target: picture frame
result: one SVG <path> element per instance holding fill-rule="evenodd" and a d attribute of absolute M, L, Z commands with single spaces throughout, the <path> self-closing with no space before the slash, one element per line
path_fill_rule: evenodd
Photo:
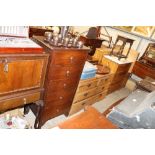
<path fill-rule="evenodd" d="M 154 31 L 155 27 L 153 26 L 133 26 L 133 27 L 131 31 L 133 33 L 147 37 L 151 37 L 151 36 Z"/>
<path fill-rule="evenodd" d="M 116 28 L 129 32 L 131 32 L 132 28 L 134 27 L 132 26 L 113 26 Z"/>

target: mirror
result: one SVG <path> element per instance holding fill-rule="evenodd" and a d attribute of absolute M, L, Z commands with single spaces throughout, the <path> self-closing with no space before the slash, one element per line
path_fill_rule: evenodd
<path fill-rule="evenodd" d="M 151 59 L 155 59 L 155 43 L 150 43 L 147 48 L 146 51 L 145 56 L 146 56 Z"/>

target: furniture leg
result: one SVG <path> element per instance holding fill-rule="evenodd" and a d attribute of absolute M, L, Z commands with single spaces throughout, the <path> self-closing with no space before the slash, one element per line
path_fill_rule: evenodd
<path fill-rule="evenodd" d="M 29 105 L 25 105 L 24 108 L 24 115 L 28 114 L 30 109 Z"/>
<path fill-rule="evenodd" d="M 35 129 L 40 129 L 41 127 L 40 119 L 41 111 L 44 105 L 44 104 L 43 100 L 40 100 L 36 102 L 37 111 L 36 114 L 36 118 L 34 126 Z"/>

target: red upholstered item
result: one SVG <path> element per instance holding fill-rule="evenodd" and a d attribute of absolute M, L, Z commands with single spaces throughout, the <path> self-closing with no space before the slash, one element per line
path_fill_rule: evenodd
<path fill-rule="evenodd" d="M 83 112 L 78 115 L 71 118 L 58 125 L 59 128 L 64 129 L 116 129 L 117 127 L 105 117 L 94 108 L 89 106 L 90 107 L 87 107 L 86 111 Z"/>

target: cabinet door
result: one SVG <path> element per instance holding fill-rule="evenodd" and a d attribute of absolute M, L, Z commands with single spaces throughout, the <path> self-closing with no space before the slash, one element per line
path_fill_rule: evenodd
<path fill-rule="evenodd" d="M 18 60 L 12 59 L 14 60 L 10 59 L 1 58 L 0 61 L 0 95 L 4 95 L 5 94 L 19 91 L 24 90 L 32 89 L 34 88 L 38 88 L 41 86 L 42 74 L 44 63 L 44 59 L 29 59 L 23 60 L 25 59 L 16 59 Z"/>

